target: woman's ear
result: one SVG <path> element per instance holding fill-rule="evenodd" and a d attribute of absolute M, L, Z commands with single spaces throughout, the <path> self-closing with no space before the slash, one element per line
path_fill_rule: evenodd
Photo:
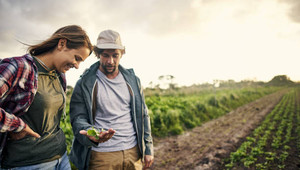
<path fill-rule="evenodd" d="M 65 39 L 59 39 L 57 46 L 57 49 L 60 50 L 64 49 L 66 46 L 67 40 Z"/>

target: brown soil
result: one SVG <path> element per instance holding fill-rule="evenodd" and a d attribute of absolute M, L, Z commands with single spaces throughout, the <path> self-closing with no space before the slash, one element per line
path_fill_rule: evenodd
<path fill-rule="evenodd" d="M 235 151 L 244 140 L 260 123 L 264 118 L 274 107 L 280 100 L 286 91 L 281 91 L 276 93 L 269 95 L 243 106 L 217 119 L 208 122 L 199 127 L 197 127 L 181 135 L 158 139 L 159 138 L 154 138 L 154 146 L 155 160 L 151 169 L 166 169 L 170 170 L 181 169 L 185 170 L 190 169 L 197 169 L 201 170 L 212 169 L 219 169 L 223 158 L 227 158 L 231 151 Z"/>

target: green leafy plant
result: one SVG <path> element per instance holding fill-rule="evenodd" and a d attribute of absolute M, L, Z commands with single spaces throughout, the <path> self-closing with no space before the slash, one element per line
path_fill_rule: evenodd
<path fill-rule="evenodd" d="M 90 128 L 87 132 L 87 135 L 95 137 L 98 141 L 99 139 L 99 137 L 100 133 L 105 131 L 102 127 L 101 131 L 99 131 L 95 128 L 93 126 L 91 130 Z"/>

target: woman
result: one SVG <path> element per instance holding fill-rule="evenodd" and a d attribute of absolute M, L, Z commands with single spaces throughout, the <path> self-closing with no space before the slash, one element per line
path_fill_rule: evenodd
<path fill-rule="evenodd" d="M 86 59 L 92 52 L 92 46 L 86 33 L 80 26 L 70 25 L 59 29 L 48 39 L 36 45 L 28 47 L 29 54 L 19 57 L 15 57 L 3 59 L 0 63 L 0 129 L 2 141 L 6 142 L 2 155 L 1 167 L 5 169 L 7 168 L 18 169 L 70 169 L 69 161 L 66 152 L 66 145 L 64 133 L 59 126 L 61 117 L 65 110 L 66 96 L 65 97 L 66 83 L 64 73 L 73 67 L 78 68 L 80 63 Z"/>

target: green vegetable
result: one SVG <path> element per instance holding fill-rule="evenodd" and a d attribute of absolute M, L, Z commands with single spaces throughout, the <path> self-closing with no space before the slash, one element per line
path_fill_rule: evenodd
<path fill-rule="evenodd" d="M 87 132 L 88 136 L 92 136 L 96 138 L 98 140 L 99 140 L 99 136 L 100 132 L 96 129 L 95 129 L 93 126 L 91 130 L 90 128 Z"/>
<path fill-rule="evenodd" d="M 87 131 L 87 135 L 90 136 L 92 136 L 96 138 L 96 140 L 99 140 L 99 136 L 101 132 L 105 132 L 105 131 L 102 127 L 100 133 L 96 128 L 92 127 L 92 129 L 90 129 Z"/>

